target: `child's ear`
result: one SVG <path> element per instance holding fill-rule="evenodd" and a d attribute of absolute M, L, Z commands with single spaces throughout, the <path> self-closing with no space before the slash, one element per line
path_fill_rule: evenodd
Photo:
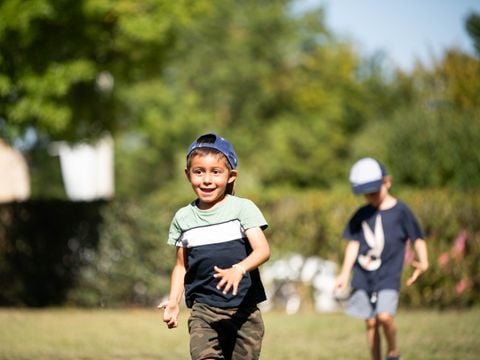
<path fill-rule="evenodd" d="M 227 194 L 234 195 L 235 193 L 234 188 L 234 184 L 238 174 L 236 170 L 231 170 L 229 174 L 229 179 L 228 179 L 225 193 Z"/>
<path fill-rule="evenodd" d="M 229 176 L 228 182 L 229 184 L 234 182 L 236 179 L 238 175 L 238 174 L 237 170 L 231 170 Z"/>
<path fill-rule="evenodd" d="M 391 187 L 392 183 L 392 177 L 390 175 L 386 175 L 383 180 L 383 182 L 387 188 L 388 190 Z"/>
<path fill-rule="evenodd" d="M 185 168 L 184 170 L 185 176 L 186 176 L 188 181 L 190 182 L 190 174 L 189 169 Z"/>

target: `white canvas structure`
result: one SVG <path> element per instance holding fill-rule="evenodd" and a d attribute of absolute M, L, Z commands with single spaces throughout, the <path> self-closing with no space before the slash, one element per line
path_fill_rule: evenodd
<path fill-rule="evenodd" d="M 25 159 L 21 153 L 8 145 L 0 139 L 0 202 L 5 202 L 20 201 L 28 199 L 30 195 L 30 181 L 28 165 Z"/>
<path fill-rule="evenodd" d="M 107 199 L 113 197 L 114 193 L 113 139 L 109 136 L 106 136 L 94 144 L 82 143 L 72 145 L 62 142 L 56 144 L 56 149 L 60 157 L 61 171 L 64 183 L 66 193 L 69 199 L 75 201 L 90 201 L 98 199 Z"/>

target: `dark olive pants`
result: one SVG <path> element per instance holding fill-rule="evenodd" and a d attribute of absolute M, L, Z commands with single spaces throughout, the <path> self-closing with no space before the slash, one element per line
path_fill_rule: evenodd
<path fill-rule="evenodd" d="M 239 360 L 252 360 L 259 359 L 262 341 L 264 333 L 264 325 L 260 310 L 256 307 L 244 308 L 229 308 L 225 309 L 221 308 L 213 307 L 200 303 L 195 303 L 192 308 L 191 314 L 188 322 L 190 337 L 190 352 L 193 360 L 210 359 Z"/>

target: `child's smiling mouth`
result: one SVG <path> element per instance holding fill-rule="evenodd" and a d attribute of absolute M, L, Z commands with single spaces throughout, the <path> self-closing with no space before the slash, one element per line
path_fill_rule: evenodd
<path fill-rule="evenodd" d="M 216 190 L 214 189 L 216 188 L 201 188 L 201 191 L 206 193 L 210 193 Z"/>

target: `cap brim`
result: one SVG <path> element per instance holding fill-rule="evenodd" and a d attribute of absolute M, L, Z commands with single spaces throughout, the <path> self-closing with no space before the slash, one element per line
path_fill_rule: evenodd
<path fill-rule="evenodd" d="M 355 195 L 357 195 L 369 193 L 374 193 L 379 191 L 383 182 L 383 179 L 379 179 L 381 180 L 377 180 L 370 182 L 362 184 L 356 184 L 352 185 L 352 190 Z"/>

